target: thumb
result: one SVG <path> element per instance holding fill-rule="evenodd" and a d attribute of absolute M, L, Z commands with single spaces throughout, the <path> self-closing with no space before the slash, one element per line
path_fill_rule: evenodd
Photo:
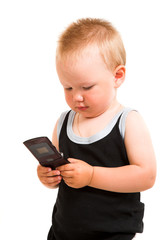
<path fill-rule="evenodd" d="M 71 163 L 76 163 L 80 160 L 72 158 L 68 158 L 68 161 Z"/>

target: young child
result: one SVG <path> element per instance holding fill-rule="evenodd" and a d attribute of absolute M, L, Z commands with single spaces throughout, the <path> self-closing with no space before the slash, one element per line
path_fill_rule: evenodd
<path fill-rule="evenodd" d="M 117 90 L 121 85 L 125 78 L 125 65 L 126 59 L 125 50 L 120 36 L 116 29 L 107 21 L 99 19 L 85 19 L 81 19 L 69 26 L 59 38 L 56 60 L 56 65 L 59 79 L 64 89 L 66 101 L 72 111 L 63 113 L 57 122 L 53 134 L 53 143 L 70 163 L 59 167 L 55 170 L 39 166 L 37 170 L 40 181 L 46 186 L 50 188 L 54 188 L 59 186 L 58 196 L 54 207 L 52 219 L 52 226 L 48 235 L 48 240 L 129 240 L 134 238 L 135 234 L 143 232 L 143 223 L 144 205 L 140 200 L 140 192 L 151 188 L 155 182 L 156 170 L 155 156 L 150 137 L 148 131 L 142 118 L 136 110 L 124 107 L 116 100 Z"/>

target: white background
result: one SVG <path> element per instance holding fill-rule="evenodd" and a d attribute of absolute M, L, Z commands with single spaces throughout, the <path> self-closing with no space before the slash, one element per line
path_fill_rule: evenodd
<path fill-rule="evenodd" d="M 11 239 L 24 240 L 45 240 L 51 223 L 51 215 L 57 192 L 46 188 L 39 182 L 36 172 L 37 162 L 22 144 L 23 141 L 29 138 L 46 135 L 51 138 L 53 127 L 60 114 L 68 108 L 64 101 L 63 90 L 59 83 L 55 68 L 55 55 L 56 43 L 59 35 L 69 23 L 79 18 L 88 17 L 104 18 L 112 22 L 121 34 L 127 53 L 127 70 L 126 81 L 119 91 L 119 99 L 124 105 L 137 108 L 144 118 L 150 130 L 157 158 L 158 168 L 158 174 L 156 184 L 152 189 L 142 193 L 142 201 L 145 202 L 146 208 L 144 220 L 145 224 L 143 235 L 137 235 L 136 239 L 147 240 L 160 238 L 158 217 L 160 213 L 160 204 L 159 157 L 160 153 L 159 146 L 159 126 L 160 122 L 159 105 L 160 101 L 159 86 L 160 75 L 159 70 L 160 43 L 159 24 L 160 20 L 159 9 L 159 1 L 136 0 L 132 1 L 124 0 L 57 0 L 0 0 L 0 7 L 0 128 L 0 207 L 0 239 L 5 240 Z"/>

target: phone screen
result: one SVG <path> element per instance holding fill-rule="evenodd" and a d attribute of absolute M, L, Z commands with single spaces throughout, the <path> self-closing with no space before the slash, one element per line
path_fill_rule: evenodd
<path fill-rule="evenodd" d="M 29 148 L 33 154 L 39 158 L 39 157 L 43 157 L 48 156 L 56 154 L 55 153 L 51 147 L 46 143 L 42 142 L 44 143 L 34 144 L 30 146 L 29 147 Z"/>

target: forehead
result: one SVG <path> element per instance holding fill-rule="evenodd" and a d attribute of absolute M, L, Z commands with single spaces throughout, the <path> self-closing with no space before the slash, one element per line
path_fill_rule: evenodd
<path fill-rule="evenodd" d="M 61 56 L 57 56 L 56 60 L 56 64 L 57 68 L 61 68 L 59 70 L 71 71 L 80 69 L 84 71 L 94 67 L 104 69 L 106 70 L 107 66 L 102 57 L 100 53 L 99 49 L 97 45 L 90 45 L 83 48 L 81 49 Z"/>
<path fill-rule="evenodd" d="M 101 79 L 103 79 L 107 78 L 108 73 L 110 72 L 105 64 L 97 46 L 89 46 L 77 53 L 67 55 L 65 58 L 57 58 L 56 61 L 57 72 L 59 77 L 60 81 L 67 84 L 72 81 L 73 84 L 75 82 L 81 84 L 89 83 L 87 84 L 92 83 Z"/>

